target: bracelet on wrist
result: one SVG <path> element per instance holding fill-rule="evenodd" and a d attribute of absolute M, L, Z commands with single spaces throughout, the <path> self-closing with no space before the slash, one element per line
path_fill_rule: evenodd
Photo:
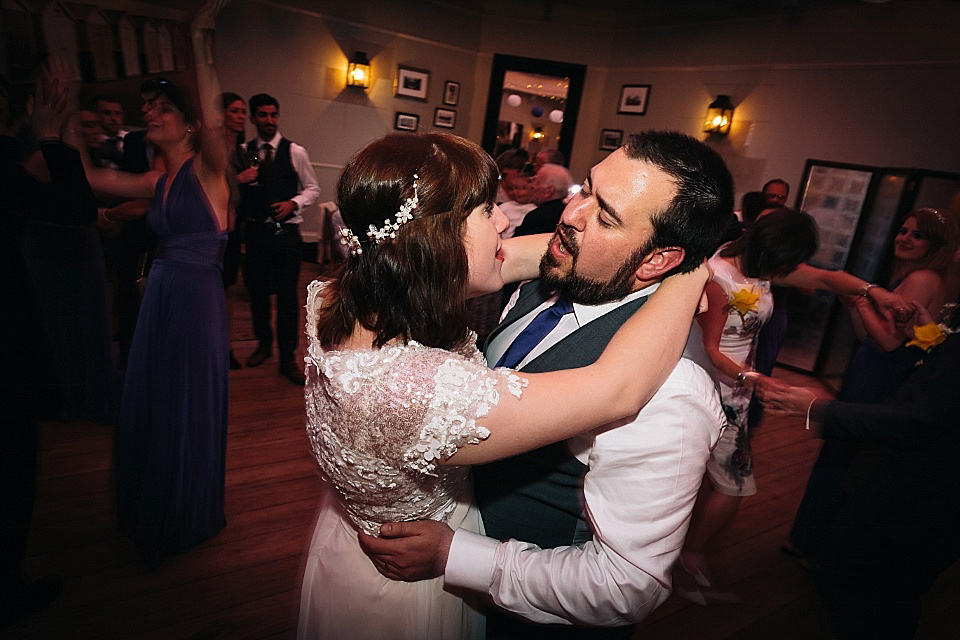
<path fill-rule="evenodd" d="M 872 288 L 876 288 L 878 285 L 871 283 L 865 283 L 858 291 L 858 296 L 865 298 L 869 298 L 869 292 Z"/>
<path fill-rule="evenodd" d="M 755 371 L 749 370 L 741 370 L 737 375 L 736 379 L 735 388 L 739 389 L 744 387 L 748 378 L 752 378 L 758 375 Z"/>

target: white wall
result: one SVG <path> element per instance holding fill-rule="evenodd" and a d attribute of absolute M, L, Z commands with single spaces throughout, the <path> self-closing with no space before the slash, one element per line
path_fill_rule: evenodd
<path fill-rule="evenodd" d="M 736 179 L 738 194 L 758 188 L 769 178 L 782 176 L 796 188 L 808 158 L 870 165 L 927 168 L 960 173 L 960 51 L 955 46 L 960 17 L 960 3 L 919 0 L 808 11 L 793 20 L 780 16 L 682 28 L 637 31 L 620 39 L 616 57 L 623 63 L 609 73 L 600 125 L 607 128 L 675 128 L 704 139 L 700 124 L 708 103 L 718 94 L 730 94 L 736 107 L 730 137 L 708 140 L 724 155 Z M 620 84 L 653 84 L 647 116 L 616 116 L 616 104 Z"/>

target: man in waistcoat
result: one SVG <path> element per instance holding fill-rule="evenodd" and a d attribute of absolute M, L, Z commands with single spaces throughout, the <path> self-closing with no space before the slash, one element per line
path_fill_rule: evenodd
<path fill-rule="evenodd" d="M 101 143 L 105 157 L 110 162 L 110 168 L 118 168 L 123 157 L 124 149 L 124 139 L 128 132 L 123 127 L 124 115 L 122 107 L 119 101 L 110 96 L 97 96 L 94 100 L 96 112 L 99 118 L 103 132 Z"/>
<path fill-rule="evenodd" d="M 247 220 L 245 228 L 246 258 L 244 277 L 250 298 L 253 329 L 259 344 L 246 363 L 250 368 L 263 364 L 271 355 L 273 336 L 270 321 L 270 295 L 276 292 L 276 329 L 279 358 L 279 373 L 295 384 L 304 385 L 303 367 L 293 360 L 299 334 L 299 281 L 302 256 L 302 239 L 299 227 L 304 209 L 318 200 L 320 190 L 306 150 L 285 138 L 278 132 L 279 102 L 273 97 L 263 92 L 250 98 L 248 107 L 259 136 L 243 146 L 247 158 L 256 158 L 258 165 L 257 180 L 244 186 L 241 201 L 242 215 Z"/>
<path fill-rule="evenodd" d="M 680 552 L 709 454 L 725 423 L 720 400 L 696 323 L 692 323 L 691 335 L 683 358 L 648 404 L 634 416 L 571 439 L 495 463 L 474 467 L 475 491 L 487 537 L 431 521 L 384 524 L 379 538 L 361 536 L 361 543 L 388 578 L 411 580 L 443 575 L 447 588 L 467 589 L 487 595 L 498 608 L 488 611 L 487 638 L 630 638 L 635 623 L 643 619 L 671 594 L 670 571 Z M 626 145 L 592 168 L 581 192 L 569 201 L 541 264 L 541 280 L 522 284 L 485 348 L 488 363 L 535 372 L 581 367 L 595 361 L 614 333 L 669 273 L 692 269 L 715 251 L 733 206 L 732 179 L 721 158 L 705 145 L 681 133 L 651 131 L 629 137 Z M 573 306 L 546 337 L 518 360 L 503 361 L 541 310 L 567 299 Z"/>

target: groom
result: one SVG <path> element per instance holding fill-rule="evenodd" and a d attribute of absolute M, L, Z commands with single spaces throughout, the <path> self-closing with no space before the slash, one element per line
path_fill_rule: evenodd
<path fill-rule="evenodd" d="M 724 416 L 698 329 L 693 330 L 685 354 L 659 391 L 637 415 L 578 437 L 498 462 L 474 468 L 475 490 L 488 537 L 430 521 L 384 524 L 381 538 L 361 537 L 361 545 L 396 579 L 414 580 L 443 575 L 446 587 L 486 593 L 502 611 L 490 609 L 487 626 L 487 640 L 513 638 L 630 638 L 632 628 L 670 595 L 670 569 L 678 557 L 710 450 L 718 439 Z M 720 156 L 701 143 L 680 133 L 651 131 L 631 136 L 625 145 L 593 168 L 581 192 L 568 203 L 541 266 L 541 280 L 525 284 L 515 293 L 502 324 L 491 335 L 485 349 L 488 363 L 496 366 L 507 353 L 505 365 L 532 373 L 584 366 L 595 361 L 615 332 L 669 273 L 693 269 L 714 252 L 732 211 L 732 179 Z M 540 312 L 560 299 L 572 302 L 572 308 L 540 343 L 517 357 L 509 347 Z"/>

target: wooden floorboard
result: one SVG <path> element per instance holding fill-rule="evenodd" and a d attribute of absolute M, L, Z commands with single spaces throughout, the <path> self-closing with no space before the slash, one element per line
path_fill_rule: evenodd
<path fill-rule="evenodd" d="M 226 494 L 227 526 L 218 536 L 150 571 L 139 558 L 130 539 L 116 532 L 112 478 L 113 427 L 84 422 L 44 424 L 38 502 L 31 534 L 28 567 L 33 576 L 55 571 L 65 577 L 65 593 L 53 605 L 1 633 L 0 640 L 101 639 L 123 638 L 213 640 L 289 640 L 295 636 L 302 554 L 309 541 L 320 487 L 303 428 L 304 414 L 302 390 L 278 376 L 276 354 L 261 367 L 231 372 Z M 829 639 L 831 635 L 807 572 L 777 549 L 788 529 L 819 447 L 797 421 L 769 420 L 755 431 L 754 452 L 759 493 L 745 500 L 734 522 L 723 534 L 716 553 L 718 572 L 742 601 L 738 604 L 702 607 L 673 596 L 638 629 L 637 637 L 646 640 L 722 639 L 755 640 Z M 944 574 L 926 598 L 920 640 L 956 640 L 960 635 L 960 566 Z M 246 302 L 234 291 L 232 303 L 232 345 L 241 362 L 255 349 Z M 797 373 L 778 370 L 778 375 L 819 390 L 816 382 Z M 319 271 L 315 265 L 304 264 L 304 283 Z"/>

